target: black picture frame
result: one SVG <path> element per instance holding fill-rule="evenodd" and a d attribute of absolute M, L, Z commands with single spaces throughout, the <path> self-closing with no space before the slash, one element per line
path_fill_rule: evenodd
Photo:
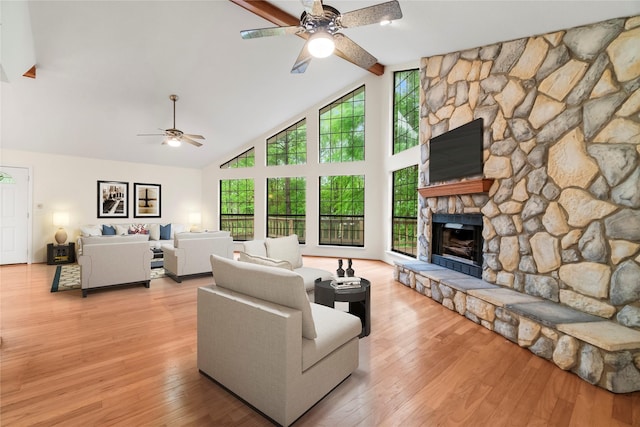
<path fill-rule="evenodd" d="M 97 218 L 127 218 L 129 214 L 128 194 L 129 186 L 128 182 L 114 181 L 97 181 Z"/>
<path fill-rule="evenodd" d="M 134 218 L 161 218 L 161 184 L 134 183 Z"/>

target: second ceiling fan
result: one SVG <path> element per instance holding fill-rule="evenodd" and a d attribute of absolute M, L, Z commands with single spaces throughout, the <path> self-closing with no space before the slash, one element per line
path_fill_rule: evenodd
<path fill-rule="evenodd" d="M 309 63 L 313 57 L 325 57 L 331 55 L 335 49 L 340 52 L 342 57 L 363 68 L 368 69 L 377 63 L 377 59 L 364 49 L 339 31 L 345 28 L 350 28 L 379 23 L 389 22 L 402 18 L 402 13 L 399 3 L 395 0 L 341 14 L 337 9 L 331 6 L 322 4 L 322 0 L 313 0 L 311 9 L 302 13 L 299 25 L 273 27 L 240 31 L 243 39 L 293 34 L 308 38 L 292 68 L 291 73 L 304 73 Z"/>
<path fill-rule="evenodd" d="M 176 128 L 175 121 L 175 116 L 176 102 L 179 98 L 178 95 L 173 94 L 168 97 L 173 103 L 173 127 L 168 129 L 160 129 L 164 133 L 148 134 L 138 134 L 138 136 L 159 136 L 163 135 L 166 137 L 162 144 L 174 147 L 179 147 L 183 141 L 197 147 L 201 147 L 203 144 L 195 139 L 205 140 L 205 137 L 201 135 L 191 134 L 187 134 Z"/>

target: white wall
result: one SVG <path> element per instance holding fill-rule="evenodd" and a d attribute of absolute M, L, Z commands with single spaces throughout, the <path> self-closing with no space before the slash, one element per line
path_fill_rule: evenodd
<path fill-rule="evenodd" d="M 56 228 L 52 223 L 53 211 L 67 211 L 70 217 L 70 225 L 65 227 L 70 241 L 75 241 L 80 231 L 80 226 L 87 224 L 121 223 L 170 222 L 189 223 L 189 212 L 201 212 L 202 184 L 202 170 L 195 169 L 159 166 L 139 163 L 121 162 L 11 150 L 0 150 L 0 165 L 31 168 L 33 195 L 32 217 L 33 231 L 31 243 L 30 261 L 35 262 L 46 262 L 46 243 L 52 243 Z M 116 219 L 97 219 L 97 184 L 97 180 L 108 180 L 129 182 L 129 217 Z M 161 218 L 135 218 L 132 203 L 133 186 L 134 182 L 160 184 L 162 197 Z M 204 220 L 203 227 L 211 227 Z"/>
<path fill-rule="evenodd" d="M 303 248 L 304 255 L 311 255 L 349 258 L 381 259 L 390 263 L 397 259 L 408 258 L 390 252 L 391 214 L 391 188 L 392 170 L 420 163 L 419 148 L 415 147 L 396 156 L 391 156 L 393 85 L 393 71 L 418 68 L 417 62 L 388 68 L 383 76 L 368 76 L 339 92 L 329 95 L 326 99 L 293 117 L 289 121 L 279 124 L 217 163 L 210 165 L 203 170 L 203 217 L 216 221 L 219 203 L 219 180 L 226 179 L 253 178 L 255 183 L 255 239 L 265 238 L 266 228 L 266 177 L 305 177 L 307 182 L 306 203 L 307 207 L 306 224 L 306 242 Z M 329 175 L 365 175 L 365 246 L 361 248 L 318 245 L 318 177 Z M 357 88 L 365 84 L 365 162 L 319 164 L 318 159 L 319 109 Z M 307 163 L 302 165 L 266 167 L 266 139 L 306 117 L 307 121 Z M 255 166 L 251 168 L 219 169 L 220 165 L 251 147 L 255 147 Z"/>

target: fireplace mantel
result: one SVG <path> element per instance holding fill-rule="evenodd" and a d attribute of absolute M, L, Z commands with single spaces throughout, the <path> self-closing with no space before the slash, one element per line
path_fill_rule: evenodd
<path fill-rule="evenodd" d="M 446 196 L 467 194 L 482 193 L 488 192 L 495 179 L 480 178 L 471 180 L 452 183 L 441 184 L 418 188 L 419 194 L 424 197 L 431 197 Z"/>

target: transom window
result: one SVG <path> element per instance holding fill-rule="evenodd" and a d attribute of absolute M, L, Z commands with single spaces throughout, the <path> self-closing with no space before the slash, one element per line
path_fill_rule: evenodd
<path fill-rule="evenodd" d="M 253 167 L 255 163 L 255 158 L 254 149 L 253 147 L 248 150 L 244 152 L 220 166 L 221 169 L 230 168 L 234 168 Z"/>
<path fill-rule="evenodd" d="M 306 179 L 302 177 L 284 177 L 280 178 L 267 178 L 267 236 L 272 238 L 288 236 L 292 234 L 296 234 L 300 243 L 305 243 L 306 188 Z"/>
<path fill-rule="evenodd" d="M 253 239 L 254 233 L 254 183 L 253 179 L 231 179 L 220 181 L 220 229 L 229 231 L 234 240 L 241 241 L 249 240 Z"/>
<path fill-rule="evenodd" d="M 413 70 L 399 71 L 394 73 L 393 125 L 394 129 L 393 138 L 393 153 L 395 154 L 419 144 L 419 95 L 420 91 L 419 70 Z"/>
<path fill-rule="evenodd" d="M 302 164 L 306 164 L 306 144 L 307 140 L 306 129 L 306 118 L 297 123 L 267 139 L 267 166 L 279 165 Z"/>
<path fill-rule="evenodd" d="M 393 172 L 392 234 L 392 251 L 415 257 L 417 253 L 417 217 L 418 199 L 417 195 L 418 173 L 418 166 L 414 165 Z"/>
<path fill-rule="evenodd" d="M 365 86 L 361 87 L 335 101 L 320 110 L 320 147 L 319 154 L 321 163 L 364 161 L 365 139 Z"/>
<path fill-rule="evenodd" d="M 350 176 L 320 176 L 320 231 L 319 244 L 324 245 L 355 246 L 364 247 L 364 175 L 352 175 Z"/>

